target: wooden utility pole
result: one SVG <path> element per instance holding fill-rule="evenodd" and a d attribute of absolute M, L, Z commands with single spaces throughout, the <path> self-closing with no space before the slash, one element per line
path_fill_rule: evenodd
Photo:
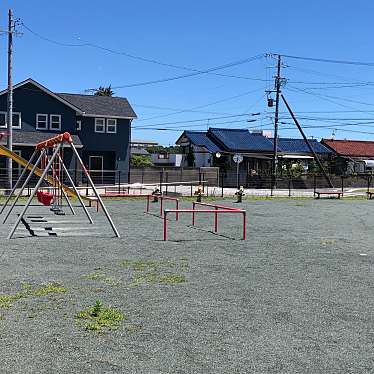
<path fill-rule="evenodd" d="M 293 120 L 301 134 L 309 149 L 318 165 L 326 180 L 330 188 L 333 188 L 333 185 L 329 177 L 320 160 L 310 143 L 302 129 L 299 123 L 289 105 L 282 93 L 281 97 L 283 101 Z"/>
<path fill-rule="evenodd" d="M 13 46 L 13 42 L 14 24 L 13 13 L 11 9 L 9 9 L 8 29 L 8 84 L 7 107 L 7 146 L 10 151 L 13 151 L 13 91 L 12 74 Z M 12 172 L 13 174 L 12 166 L 13 166 L 11 158 L 8 158 L 7 168 L 8 176 L 8 187 L 11 191 L 12 187 Z"/>
<path fill-rule="evenodd" d="M 279 111 L 279 103 L 281 90 L 281 55 L 278 55 L 277 64 L 277 74 L 275 78 L 275 83 L 276 101 L 274 123 L 274 130 L 273 153 L 273 175 L 272 188 L 276 187 L 277 172 L 278 166 L 278 133 Z"/>

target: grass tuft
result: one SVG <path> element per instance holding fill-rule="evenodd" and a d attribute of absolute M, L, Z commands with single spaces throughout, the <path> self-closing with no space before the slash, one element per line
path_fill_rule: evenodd
<path fill-rule="evenodd" d="M 12 306 L 14 302 L 24 298 L 29 298 L 46 296 L 52 294 L 64 293 L 68 290 L 64 287 L 55 283 L 49 283 L 45 285 L 36 288 L 32 288 L 32 286 L 26 283 L 22 283 L 21 288 L 22 286 L 22 291 L 12 294 L 4 295 L 0 295 L 0 309 L 8 308 Z"/>
<path fill-rule="evenodd" d="M 97 300 L 94 305 L 87 308 L 81 311 L 76 314 L 76 319 L 79 320 L 79 324 L 86 330 L 91 331 L 103 332 L 105 330 L 114 330 L 118 328 L 121 322 L 127 318 L 120 310 L 109 307 L 105 307 L 101 301 Z"/>

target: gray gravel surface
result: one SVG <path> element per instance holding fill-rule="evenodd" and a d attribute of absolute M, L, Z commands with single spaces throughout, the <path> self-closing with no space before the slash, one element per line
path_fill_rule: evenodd
<path fill-rule="evenodd" d="M 372 373 L 374 369 L 373 272 L 374 249 L 373 245 L 374 201 L 322 200 L 274 200 L 246 201 L 241 205 L 249 214 L 248 241 L 241 241 L 241 219 L 233 215 L 220 217 L 220 235 L 211 234 L 212 216 L 204 215 L 198 216 L 198 228 L 189 227 L 191 216 L 183 215 L 178 223 L 169 221 L 170 242 L 162 242 L 162 221 L 157 216 L 143 214 L 145 203 L 141 201 L 108 201 L 107 205 L 122 236 L 120 240 L 114 238 L 103 216 L 92 211 L 95 222 L 93 237 L 28 238 L 23 230 L 17 231 L 17 239 L 5 240 L 10 225 L 1 226 L 0 261 L 0 295 L 18 293 L 25 282 L 35 287 L 54 281 L 67 288 L 67 293 L 20 299 L 7 309 L 0 309 L 0 373 L 257 373 Z M 116 330 L 99 333 L 82 329 L 74 318 L 77 312 L 93 304 L 97 299 L 122 311 L 128 317 Z M 184 283 L 162 284 L 160 276 L 177 275 L 186 279 Z M 53 218 L 45 207 L 33 207 L 29 212 Z M 134 260 L 154 265 L 134 270 Z M 81 212 L 76 224 L 88 227 Z M 190 208 L 190 203 L 184 201 L 183 208 Z M 58 219 L 73 220 L 69 215 Z"/>

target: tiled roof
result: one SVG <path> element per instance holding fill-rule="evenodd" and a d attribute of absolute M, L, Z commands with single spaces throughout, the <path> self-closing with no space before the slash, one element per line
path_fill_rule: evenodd
<path fill-rule="evenodd" d="M 126 98 L 118 97 L 99 96 L 64 93 L 57 93 L 58 96 L 70 103 L 76 107 L 80 108 L 84 113 L 88 115 L 103 116 L 108 116 L 130 118 L 135 118 L 137 117 L 134 111 Z"/>
<path fill-rule="evenodd" d="M 38 143 L 54 136 L 56 136 L 56 133 L 43 132 L 39 131 L 21 131 L 13 130 L 13 144 L 16 145 L 34 146 Z M 73 143 L 78 147 L 82 146 L 80 139 L 77 135 L 72 135 Z M 0 143 L 5 145 L 6 141 L 6 137 L 4 137 Z"/>
<path fill-rule="evenodd" d="M 292 138 L 278 138 L 278 148 L 280 152 L 295 153 L 311 153 L 307 144 L 304 139 Z M 308 139 L 314 151 L 315 152 L 320 154 L 325 153 L 331 153 L 331 150 L 326 147 L 320 143 L 315 139 Z M 273 139 L 269 139 L 272 141 L 273 143 Z"/>
<path fill-rule="evenodd" d="M 142 148 L 132 147 L 130 149 L 130 154 L 133 155 L 149 155 L 149 153 L 146 149 Z"/>
<path fill-rule="evenodd" d="M 220 147 L 216 144 L 210 139 L 208 137 L 206 132 L 196 131 L 185 131 L 184 134 L 191 142 L 193 144 L 199 146 L 205 147 L 209 152 L 214 153 L 219 152 L 221 151 Z"/>
<path fill-rule="evenodd" d="M 223 149 L 230 152 L 271 152 L 273 149 L 273 143 L 267 138 L 261 135 L 252 134 L 246 129 L 231 129 L 213 128 L 209 128 L 208 132 L 208 136 L 213 140 L 222 146 Z"/>
<path fill-rule="evenodd" d="M 322 143 L 329 147 L 338 154 L 343 156 L 360 157 L 374 157 L 374 141 L 345 140 L 322 139 Z"/>

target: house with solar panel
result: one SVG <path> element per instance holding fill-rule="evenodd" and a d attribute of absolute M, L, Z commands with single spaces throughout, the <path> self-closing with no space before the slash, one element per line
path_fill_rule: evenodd
<path fill-rule="evenodd" d="M 274 146 L 273 139 L 260 131 L 251 132 L 247 129 L 210 128 L 206 131 L 191 131 L 187 130 L 183 132 L 175 143 L 183 148 L 184 156 L 182 166 L 199 167 L 214 166 L 220 168 L 221 173 L 228 174 L 236 171 L 236 165 L 233 159 L 233 154 L 239 154 L 243 156 L 243 162 L 240 163 L 240 172 L 248 178 L 252 176 L 267 176 L 271 175 Z M 307 172 L 313 160 L 313 155 L 306 143 L 303 139 L 291 138 L 278 138 L 278 145 L 279 169 L 282 173 L 282 166 L 292 163 L 298 163 L 302 165 Z M 315 139 L 310 139 L 309 141 L 315 153 L 322 159 L 327 159 L 329 154 L 333 151 L 320 143 Z"/>
<path fill-rule="evenodd" d="M 36 144 L 59 133 L 68 132 L 72 134 L 74 142 L 78 148 L 84 163 L 98 182 L 104 179 L 106 169 L 117 175 L 120 170 L 124 182 L 127 178 L 129 166 L 131 123 L 137 116 L 126 98 L 75 94 L 53 92 L 31 78 L 14 85 L 13 98 L 14 102 L 13 117 L 13 150 L 27 160 L 30 156 Z M 7 90 L 2 90 L 0 94 L 0 131 L 6 131 L 7 125 Z M 67 149 L 65 156 L 70 169 L 75 169 L 74 159 L 69 154 Z M 1 171 L 5 166 L 5 161 L 2 157 Z"/>

